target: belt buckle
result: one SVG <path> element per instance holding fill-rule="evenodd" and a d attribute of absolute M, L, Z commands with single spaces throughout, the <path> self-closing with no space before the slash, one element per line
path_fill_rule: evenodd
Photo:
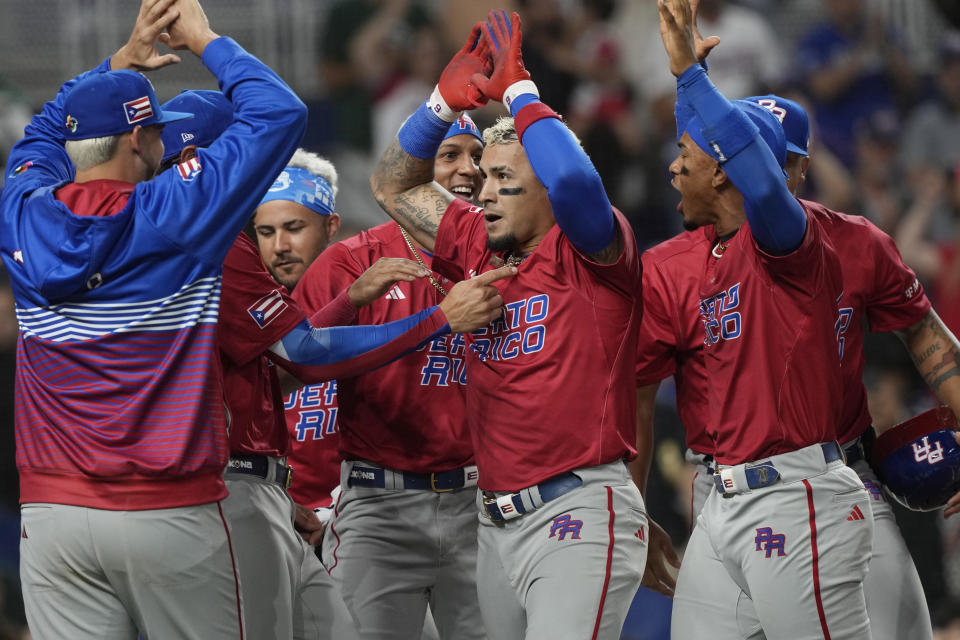
<path fill-rule="evenodd" d="M 293 467 L 287 465 L 286 469 L 287 471 L 285 480 L 283 484 L 285 490 L 288 490 L 292 484 L 292 479 L 294 472 Z"/>
<path fill-rule="evenodd" d="M 490 520 L 501 520 L 502 516 L 499 512 L 499 508 L 497 508 L 496 512 L 491 511 L 490 506 L 493 505 L 497 505 L 497 500 L 496 496 L 490 497 L 484 495 L 482 499 L 482 503 L 485 514 Z"/>
<path fill-rule="evenodd" d="M 451 492 L 455 490 L 454 488 L 441 488 L 436 485 L 436 473 L 432 471 L 429 475 L 430 485 L 431 490 L 437 493 L 444 493 Z"/>

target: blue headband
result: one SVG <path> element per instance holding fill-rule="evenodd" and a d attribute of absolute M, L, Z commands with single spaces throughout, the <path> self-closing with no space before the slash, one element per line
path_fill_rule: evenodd
<path fill-rule="evenodd" d="M 269 201 L 282 200 L 297 203 L 309 208 L 318 214 L 326 216 L 334 212 L 335 200 L 332 189 L 327 180 L 299 167 L 288 167 L 283 170 L 260 203 L 262 204 Z"/>

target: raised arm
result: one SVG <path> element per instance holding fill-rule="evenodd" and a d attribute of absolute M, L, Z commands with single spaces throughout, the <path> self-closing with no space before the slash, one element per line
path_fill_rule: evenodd
<path fill-rule="evenodd" d="M 486 45 L 478 22 L 467 41 L 446 66 L 430 99 L 407 119 L 392 142 L 381 157 L 370 179 L 371 189 L 379 205 L 423 246 L 432 252 L 440 220 L 448 205 L 454 200 L 454 196 L 433 180 L 434 160 L 438 148 L 452 123 L 466 110 L 485 104 L 486 100 L 471 82 L 472 75 L 485 70 Z"/>
<path fill-rule="evenodd" d="M 618 259 L 623 245 L 602 180 L 578 141 L 553 110 L 539 100 L 539 92 L 523 64 L 521 49 L 522 35 L 519 15 L 515 13 L 508 19 L 504 10 L 491 12 L 485 28 L 493 63 L 493 71 L 489 78 L 477 74 L 473 81 L 487 97 L 503 102 L 515 120 L 515 128 L 528 159 L 538 179 L 546 188 L 555 220 L 567 238 L 579 251 L 602 263 L 612 263 Z"/>
<path fill-rule="evenodd" d="M 9 195 L 27 193 L 38 187 L 73 180 L 74 168 L 64 148 L 64 125 L 66 118 L 62 108 L 65 98 L 75 84 L 89 75 L 113 70 L 128 69 L 143 71 L 156 69 L 181 61 L 175 54 L 160 55 L 154 46 L 162 31 L 178 18 L 179 12 L 172 0 L 143 0 L 134 26 L 128 41 L 112 56 L 93 69 L 64 83 L 53 100 L 46 103 L 25 129 L 24 136 L 12 149 L 7 163 L 13 172 L 6 184 L 10 191 Z"/>
<path fill-rule="evenodd" d="M 487 272 L 456 284 L 441 304 L 409 317 L 381 325 L 317 328 L 318 318 L 325 312 L 323 308 L 313 316 L 294 327 L 271 347 L 267 355 L 304 384 L 310 384 L 330 379 L 356 376 L 386 364 L 410 352 L 426 341 L 445 333 L 465 333 L 487 325 L 502 314 L 502 299 L 493 282 L 516 274 L 516 268 L 507 266 Z"/>
<path fill-rule="evenodd" d="M 806 215 L 799 203 L 789 191 L 780 163 L 762 137 L 758 128 L 746 115 L 717 90 L 698 61 L 694 43 L 691 9 L 688 0 L 659 0 L 660 28 L 664 45 L 670 60 L 670 70 L 677 78 L 678 92 L 683 92 L 699 126 L 687 127 L 688 134 L 703 136 L 697 143 L 717 159 L 731 182 L 743 195 L 746 214 L 754 237 L 761 248 L 772 254 L 788 254 L 800 246 L 806 230 Z"/>
<path fill-rule="evenodd" d="M 179 0 L 180 17 L 170 26 L 166 41 L 173 49 L 187 49 L 200 56 L 203 63 L 217 78 L 222 93 L 233 105 L 233 120 L 209 147 L 198 151 L 196 162 L 162 174 L 138 187 L 141 209 L 166 236 L 189 254 L 211 263 L 222 263 L 235 237 L 294 152 L 306 127 L 307 110 L 304 104 L 276 73 L 228 37 L 219 37 L 212 31 L 197 0 Z"/>

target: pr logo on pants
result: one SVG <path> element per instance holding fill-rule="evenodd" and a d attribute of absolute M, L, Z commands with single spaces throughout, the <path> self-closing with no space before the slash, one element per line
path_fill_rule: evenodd
<path fill-rule="evenodd" d="M 786 555 L 785 548 L 785 534 L 774 534 L 771 527 L 765 527 L 761 528 L 757 528 L 755 537 L 756 551 L 765 551 L 765 558 L 770 558 L 773 551 L 777 551 L 777 556 L 781 557 Z"/>
<path fill-rule="evenodd" d="M 580 539 L 580 533 L 583 523 L 581 520 L 573 520 L 570 514 L 565 514 L 554 518 L 551 527 L 549 537 L 558 537 L 559 541 L 563 541 L 568 533 L 571 534 L 571 539 Z"/>

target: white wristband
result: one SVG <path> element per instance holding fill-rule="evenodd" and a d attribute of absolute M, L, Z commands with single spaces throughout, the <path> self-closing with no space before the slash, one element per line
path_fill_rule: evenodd
<path fill-rule="evenodd" d="M 428 107 L 442 120 L 452 123 L 458 119 L 462 113 L 452 110 L 443 98 L 437 85 L 431 95 L 427 103 Z"/>
<path fill-rule="evenodd" d="M 502 103 L 509 109 L 514 100 L 522 94 L 532 94 L 539 98 L 539 93 L 536 84 L 530 80 L 522 80 L 512 84 L 504 91 Z"/>

